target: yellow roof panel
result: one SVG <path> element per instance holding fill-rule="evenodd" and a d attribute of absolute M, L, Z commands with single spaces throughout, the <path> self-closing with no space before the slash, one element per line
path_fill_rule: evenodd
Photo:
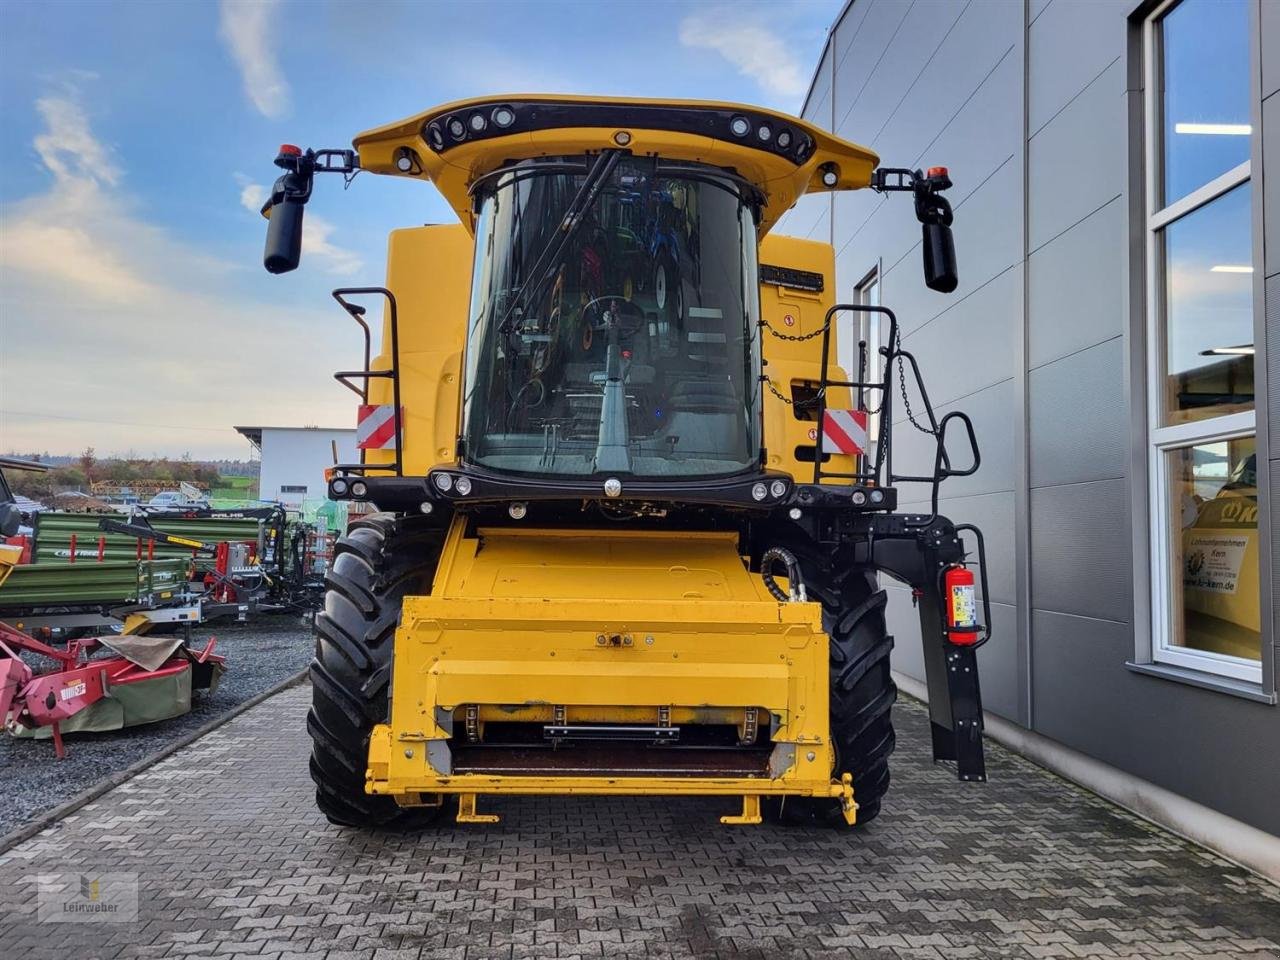
<path fill-rule="evenodd" d="M 431 180 L 438 188 L 469 230 L 472 226 L 470 188 L 477 178 L 511 162 L 541 157 L 578 155 L 621 146 L 638 156 L 652 155 L 732 169 L 764 195 L 762 234 L 805 193 L 833 189 L 822 183 L 821 172 L 830 168 L 837 174 L 836 190 L 867 187 L 880 158 L 869 149 L 841 139 L 802 120 L 769 109 L 710 101 L 520 94 L 468 99 L 446 104 L 397 122 L 360 133 L 353 141 L 363 169 L 376 173 Z M 747 132 L 740 136 L 730 124 L 739 118 L 747 120 Z M 461 138 L 449 133 L 451 120 L 466 128 Z M 510 120 L 506 133 L 494 120 Z M 767 128 L 768 139 L 761 138 L 761 128 Z M 504 106 L 511 114 L 496 114 Z M 402 158 L 407 171 L 396 165 Z"/>

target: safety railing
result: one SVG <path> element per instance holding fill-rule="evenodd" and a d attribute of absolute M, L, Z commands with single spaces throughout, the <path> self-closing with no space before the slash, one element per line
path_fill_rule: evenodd
<path fill-rule="evenodd" d="M 361 398 L 361 403 L 367 405 L 369 401 L 369 382 L 373 379 L 390 379 L 392 388 L 395 448 L 395 459 L 389 463 L 367 464 L 365 450 L 360 448 L 360 462 L 355 464 L 335 464 L 334 471 L 340 474 L 365 474 L 367 470 L 392 471 L 397 476 L 403 476 L 403 431 L 400 383 L 397 304 L 394 294 L 385 287 L 336 288 L 331 294 L 346 313 L 354 319 L 363 331 L 363 370 L 336 371 L 334 378 Z M 389 326 L 391 354 L 389 369 L 372 370 L 372 337 L 369 325 L 365 318 L 367 310 L 363 305 L 352 302 L 347 298 L 361 296 L 385 296 L 388 305 L 387 320 Z"/>
<path fill-rule="evenodd" d="M 845 479 L 857 483 L 894 487 L 900 483 L 925 483 L 930 485 L 931 516 L 914 524 L 928 526 L 938 514 L 939 489 L 942 482 L 951 477 L 972 475 L 980 465 L 980 454 L 972 422 L 964 412 L 950 411 L 939 421 L 936 416 L 915 357 L 901 347 L 898 322 L 892 310 L 881 306 L 850 304 L 837 304 L 828 310 L 821 331 L 822 340 L 821 369 L 816 399 L 817 429 L 813 482 L 818 484 L 824 479 Z M 824 469 L 826 416 L 829 408 L 828 393 L 833 387 L 852 390 L 856 412 L 878 414 L 877 434 L 872 457 L 862 454 L 854 462 L 860 467 L 849 473 Z M 888 345 L 874 347 L 884 359 L 883 376 L 878 380 L 866 380 L 868 345 L 865 340 L 859 341 L 858 378 L 854 380 L 836 380 L 831 377 L 831 338 L 834 318 L 841 312 L 882 315 L 889 320 Z M 910 426 L 933 437 L 935 444 L 933 471 L 928 475 L 899 474 L 893 471 L 894 376 L 896 372 L 907 422 Z M 949 426 L 957 421 L 964 426 L 972 454 L 972 464 L 962 470 L 953 467 L 945 445 Z M 909 365 L 927 425 L 918 421 L 909 399 L 905 369 Z M 879 405 L 873 411 L 868 408 L 868 397 L 879 398 Z"/>

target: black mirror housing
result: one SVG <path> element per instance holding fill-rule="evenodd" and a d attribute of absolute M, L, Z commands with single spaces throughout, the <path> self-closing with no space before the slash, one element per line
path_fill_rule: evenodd
<path fill-rule="evenodd" d="M 290 272 L 299 266 L 301 253 L 304 206 L 310 198 L 316 164 L 314 151 L 308 150 L 304 153 L 296 146 L 282 145 L 274 163 L 286 172 L 274 182 L 270 197 L 262 210 L 269 220 L 263 260 L 264 266 L 272 275 Z"/>
<path fill-rule="evenodd" d="M 265 269 L 272 274 L 281 274 L 296 269 L 300 262 L 305 203 L 289 197 L 286 191 L 278 191 L 280 199 L 275 199 L 277 191 L 273 189 L 273 199 L 268 212 L 269 219 L 263 261 Z M 283 177 L 277 182 L 277 186 L 287 178 Z"/>
<path fill-rule="evenodd" d="M 947 224 L 932 222 L 927 222 L 922 225 L 922 248 L 925 283 L 930 289 L 943 293 L 951 293 L 958 287 L 958 271 L 953 237 L 951 227 Z"/>

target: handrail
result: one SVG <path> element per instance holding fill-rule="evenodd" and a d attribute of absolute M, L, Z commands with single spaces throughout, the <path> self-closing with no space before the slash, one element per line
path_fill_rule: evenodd
<path fill-rule="evenodd" d="M 363 354 L 364 368 L 360 370 L 335 372 L 334 378 L 359 396 L 363 404 L 368 404 L 369 380 L 377 378 L 390 379 L 392 384 L 394 429 L 396 449 L 395 459 L 391 463 L 367 465 L 365 451 L 360 449 L 360 462 L 356 464 L 335 464 L 334 470 L 341 473 L 363 474 L 368 470 L 391 470 L 398 476 L 403 476 L 403 431 L 399 368 L 398 320 L 397 303 L 394 294 L 386 287 L 355 287 L 333 289 L 332 295 L 346 313 L 359 324 L 363 333 Z M 350 302 L 347 297 L 380 295 L 387 299 L 391 347 L 391 364 L 388 370 L 371 370 L 371 330 L 365 318 L 366 308 L 359 304 Z M 362 381 L 358 387 L 352 380 Z"/>
<path fill-rule="evenodd" d="M 939 421 L 934 411 L 916 357 L 900 347 L 897 317 L 888 307 L 853 304 L 836 304 L 827 311 L 822 330 L 821 372 L 817 397 L 817 437 L 815 449 L 813 483 L 820 483 L 823 478 L 840 479 L 889 486 L 902 482 L 930 483 L 931 515 L 925 519 L 907 522 L 909 526 L 929 527 L 938 515 L 939 489 L 942 481 L 950 477 L 972 475 L 980 465 L 980 454 L 972 420 L 962 411 L 950 411 Z M 822 466 L 824 453 L 822 427 L 828 407 L 827 391 L 835 386 L 855 391 L 857 410 L 866 411 L 868 391 L 880 391 L 881 399 L 874 460 L 870 467 L 848 473 L 824 470 Z M 831 352 L 830 341 L 834 315 L 844 311 L 856 313 L 874 313 L 887 316 L 890 322 L 888 345 L 875 347 L 885 361 L 882 378 L 874 382 L 866 379 L 867 343 L 859 340 L 859 375 L 856 381 L 833 380 L 830 376 Z M 935 438 L 934 464 L 931 476 L 898 474 L 893 471 L 893 377 L 895 366 L 901 370 L 903 364 L 909 364 L 928 427 L 919 425 L 908 405 L 907 416 L 910 422 Z M 965 428 L 973 456 L 972 466 L 958 470 L 952 466 L 945 442 L 948 425 L 958 419 Z M 905 376 L 903 386 L 905 404 Z"/>
<path fill-rule="evenodd" d="M 896 341 L 898 326 L 895 313 L 887 307 L 853 304 L 835 304 L 826 313 L 822 330 L 822 350 L 817 413 L 817 439 L 815 449 L 813 483 L 818 484 L 823 477 L 857 480 L 879 484 L 882 469 L 886 464 L 886 457 L 891 457 L 890 444 L 883 442 L 888 436 L 877 437 L 875 462 L 871 470 L 862 470 L 849 474 L 822 470 L 823 449 L 822 428 L 827 408 L 827 390 L 831 387 L 843 387 L 857 391 L 860 405 L 864 402 L 864 390 L 881 390 L 881 433 L 884 434 L 884 424 L 890 421 L 892 393 L 888 388 L 890 365 L 886 363 L 884 380 L 876 382 L 862 380 L 852 381 L 834 381 L 830 379 L 830 340 L 835 314 L 844 311 L 859 313 L 877 313 L 887 316 L 890 322 L 890 350 Z M 882 353 L 886 352 L 884 348 L 879 348 Z"/>

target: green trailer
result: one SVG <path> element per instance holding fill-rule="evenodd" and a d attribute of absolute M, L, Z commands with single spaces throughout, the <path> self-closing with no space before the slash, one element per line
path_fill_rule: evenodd
<path fill-rule="evenodd" d="M 108 560 L 101 562 L 83 560 L 76 563 L 35 563 L 15 566 L 0 588 L 0 612 L 55 607 L 80 607 L 91 606 L 114 607 L 160 601 L 168 602 L 186 590 L 189 561 L 179 557 L 151 560 Z"/>
<path fill-rule="evenodd" d="M 139 559 L 193 559 L 193 551 L 189 548 L 156 542 L 153 549 L 133 536 L 102 532 L 98 522 L 105 518 L 124 522 L 130 518 L 124 514 L 94 514 L 47 512 L 35 515 L 33 564 L 67 564 L 75 553 L 77 561 L 135 561 Z M 268 519 L 250 516 L 171 516 L 156 513 L 147 518 L 157 531 L 207 543 L 230 542 L 251 542 L 257 545 L 259 557 L 266 553 L 271 532 Z M 213 567 L 212 558 L 196 557 L 196 569 L 202 573 Z"/>

